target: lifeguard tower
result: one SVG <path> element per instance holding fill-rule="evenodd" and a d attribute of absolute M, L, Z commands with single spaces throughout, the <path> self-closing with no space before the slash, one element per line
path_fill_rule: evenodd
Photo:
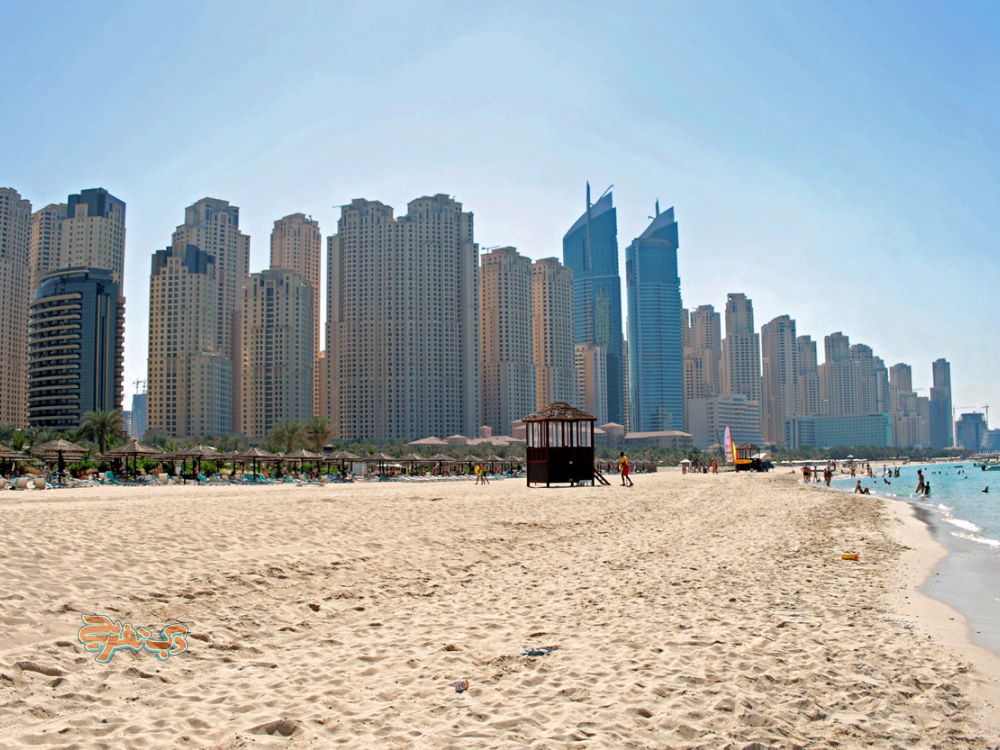
<path fill-rule="evenodd" d="M 577 485 L 584 481 L 595 482 L 594 445 L 594 430 L 596 418 L 565 402 L 553 402 L 536 413 L 525 417 L 527 451 L 527 485 L 543 484 L 548 488 L 552 484 L 566 483 Z"/>

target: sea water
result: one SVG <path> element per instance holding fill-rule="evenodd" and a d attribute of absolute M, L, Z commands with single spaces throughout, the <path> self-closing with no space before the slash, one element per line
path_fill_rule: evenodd
<path fill-rule="evenodd" d="M 881 469 L 873 469 L 874 477 L 870 479 L 858 472 L 856 480 L 841 476 L 831 484 L 838 489 L 853 492 L 857 479 L 874 494 L 911 503 L 918 517 L 926 523 L 933 538 L 946 548 L 948 555 L 937 567 L 922 590 L 926 594 L 947 604 L 962 614 L 967 620 L 972 641 L 1000 655 L 1000 472 L 985 472 L 971 462 L 900 466 L 900 477 L 883 476 Z M 918 468 L 932 487 L 929 496 L 917 496 Z"/>

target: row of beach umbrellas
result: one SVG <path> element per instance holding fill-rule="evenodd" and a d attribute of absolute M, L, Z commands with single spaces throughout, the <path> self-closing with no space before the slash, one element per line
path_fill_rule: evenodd
<path fill-rule="evenodd" d="M 413 453 L 400 457 L 394 457 L 381 452 L 368 456 L 361 456 L 345 451 L 339 451 L 329 454 L 317 453 L 301 448 L 286 454 L 268 452 L 256 446 L 244 451 L 221 452 L 210 446 L 198 445 L 169 452 L 162 452 L 143 443 L 136 437 L 124 444 L 101 455 L 102 460 L 120 459 L 125 461 L 154 456 L 160 461 L 192 460 L 198 465 L 205 460 L 239 463 L 252 463 L 255 472 L 257 463 L 291 462 L 298 461 L 301 467 L 307 461 L 340 462 L 359 461 L 385 463 L 469 464 L 482 463 L 498 464 L 519 463 L 520 459 L 506 459 L 493 455 L 484 458 L 472 457 L 461 459 L 443 454 L 425 457 Z M 82 459 L 88 449 L 60 438 L 29 449 L 38 458 L 58 461 L 60 474 L 64 469 L 65 462 Z M 0 444 L 0 461 L 22 462 L 32 460 L 28 455 Z"/>

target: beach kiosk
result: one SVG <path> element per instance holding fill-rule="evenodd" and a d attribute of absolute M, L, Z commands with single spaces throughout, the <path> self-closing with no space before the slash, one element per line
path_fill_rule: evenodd
<path fill-rule="evenodd" d="M 748 442 L 735 447 L 735 463 L 736 471 L 761 471 L 761 461 L 758 454 L 760 447 Z"/>
<path fill-rule="evenodd" d="M 596 418 L 565 402 L 554 402 L 539 411 L 522 419 L 526 426 L 527 460 L 527 485 L 543 484 L 547 487 L 553 484 L 568 483 L 575 486 L 584 481 L 593 482 L 595 477 L 594 450 L 594 429 Z"/>

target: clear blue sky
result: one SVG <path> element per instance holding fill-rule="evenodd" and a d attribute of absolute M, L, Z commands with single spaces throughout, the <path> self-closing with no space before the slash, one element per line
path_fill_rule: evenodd
<path fill-rule="evenodd" d="M 471 3 L 267 4 L 212 2 L 74 4 L 1 0 L 6 23 L 0 29 L 0 57 L 6 77 L 0 104 L 0 185 L 15 187 L 38 208 L 86 187 L 105 187 L 128 203 L 126 381 L 145 377 L 149 255 L 166 245 L 186 206 L 206 195 L 240 206 L 242 224 L 251 237 L 251 271 L 266 267 L 272 222 L 297 210 L 319 219 L 324 235 L 334 233 L 339 206 L 358 196 L 385 201 L 404 214 L 406 201 L 425 194 L 450 193 L 476 214 L 476 239 L 484 246 L 512 244 L 531 257 L 561 256 L 561 237 L 582 211 L 586 179 L 598 195 L 613 182 L 622 249 L 644 229 L 656 198 L 678 212 L 683 302 L 723 306 L 727 292 L 744 291 L 754 300 L 757 325 L 787 313 L 816 340 L 836 330 L 872 347 L 889 365 L 903 360 L 913 366 L 915 386 L 929 387 L 932 359 L 951 360 L 956 407 L 994 403 L 1000 420 L 997 225 L 1000 112 L 1000 4 L 959 2 L 505 3 L 493 10 Z"/>

